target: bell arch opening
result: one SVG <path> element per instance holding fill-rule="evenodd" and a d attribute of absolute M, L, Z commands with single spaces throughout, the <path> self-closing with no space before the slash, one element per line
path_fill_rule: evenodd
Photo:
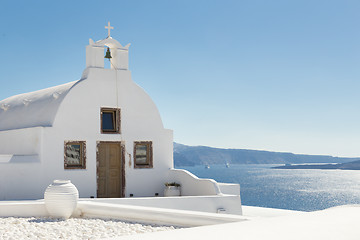
<path fill-rule="evenodd" d="M 104 69 L 111 69 L 115 67 L 112 67 L 113 62 L 112 53 L 109 47 L 105 46 L 104 47 Z"/>

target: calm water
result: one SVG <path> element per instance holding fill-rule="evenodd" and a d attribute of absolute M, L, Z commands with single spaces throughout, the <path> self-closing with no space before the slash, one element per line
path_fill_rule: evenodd
<path fill-rule="evenodd" d="M 239 183 L 241 188 L 241 198 L 243 205 L 277 208 L 306 211 L 313 211 L 346 204 L 360 204 L 360 171 L 350 170 L 303 170 L 271 169 L 272 166 L 279 166 L 277 165 L 232 165 L 228 168 L 223 165 L 211 165 L 209 170 L 203 166 L 183 167 L 201 178 L 212 178 L 219 182 Z"/>

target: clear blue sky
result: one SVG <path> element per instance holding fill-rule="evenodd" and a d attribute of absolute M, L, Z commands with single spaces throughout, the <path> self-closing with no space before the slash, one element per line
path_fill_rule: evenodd
<path fill-rule="evenodd" d="M 0 99 L 24 92 L 34 91 L 79 79 L 85 67 L 85 47 L 88 43 L 88 39 L 99 40 L 108 36 L 104 27 L 109 20 L 115 28 L 111 35 L 125 45 L 130 42 L 130 67 L 133 79 L 147 91 L 156 103 L 162 116 L 165 127 L 174 130 L 174 141 L 190 145 L 206 145 L 215 147 L 257 149 L 310 154 L 327 154 L 337 156 L 360 156 L 360 1 L 333 0 L 286 0 L 270 1 L 266 0 L 172 1 L 30 1 L 2 0 L 0 8 Z"/>

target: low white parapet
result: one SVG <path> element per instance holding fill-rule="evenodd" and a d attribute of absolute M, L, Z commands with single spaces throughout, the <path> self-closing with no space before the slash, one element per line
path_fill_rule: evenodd
<path fill-rule="evenodd" d="M 186 170 L 178 169 L 170 169 L 167 178 L 169 182 L 175 182 L 181 184 L 181 195 L 184 196 L 201 196 L 216 195 L 221 194 L 221 192 L 217 182 L 215 180 L 211 179 L 201 179 L 197 177 L 193 174 Z"/>
<path fill-rule="evenodd" d="M 222 194 L 239 195 L 240 195 L 240 186 L 239 184 L 229 183 L 218 183 L 218 185 L 220 189 Z"/>
<path fill-rule="evenodd" d="M 172 209 L 181 210 L 193 211 L 197 211 L 211 213 L 221 213 L 238 215 L 242 215 L 242 209 L 240 197 L 239 195 L 211 195 L 209 196 L 192 196 L 170 197 L 156 197 L 134 198 L 106 198 L 84 199 L 79 199 L 80 202 L 87 201 L 116 204 L 149 207 Z"/>
<path fill-rule="evenodd" d="M 77 211 L 74 214 L 75 218 L 77 216 L 93 218 L 104 218 L 119 219 L 127 221 L 133 221 L 143 223 L 148 223 L 170 225 L 185 227 L 193 227 L 218 224 L 237 222 L 248 220 L 248 219 L 242 216 L 222 214 L 217 214 L 201 212 L 159 208 L 135 206 L 116 204 L 103 203 L 97 202 L 83 201 L 78 203 Z"/>
<path fill-rule="evenodd" d="M 43 200 L 40 200 L 36 201 L 0 201 L 0 217 L 48 217 L 49 215 L 46 209 L 45 204 Z"/>
<path fill-rule="evenodd" d="M 127 221 L 133 221 L 141 223 L 148 223 L 170 225 L 185 227 L 192 227 L 217 224 L 236 222 L 248 220 L 249 219 L 238 215 L 220 214 L 197 211 L 191 211 L 140 206 L 120 204 L 118 202 L 114 203 L 110 203 L 98 202 L 93 199 L 87 201 L 83 200 L 79 202 L 72 216 L 81 218 L 86 217 L 90 218 L 117 219 Z M 46 209 L 43 199 L 37 201 L 28 201 L 0 202 L 0 217 L 49 217 L 50 215 Z"/>

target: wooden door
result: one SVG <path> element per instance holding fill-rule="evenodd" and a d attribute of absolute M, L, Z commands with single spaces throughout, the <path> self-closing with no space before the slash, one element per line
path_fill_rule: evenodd
<path fill-rule="evenodd" d="M 97 198 L 116 198 L 123 197 L 124 191 L 124 164 L 122 151 L 122 147 L 120 142 L 99 142 L 97 148 Z"/>

